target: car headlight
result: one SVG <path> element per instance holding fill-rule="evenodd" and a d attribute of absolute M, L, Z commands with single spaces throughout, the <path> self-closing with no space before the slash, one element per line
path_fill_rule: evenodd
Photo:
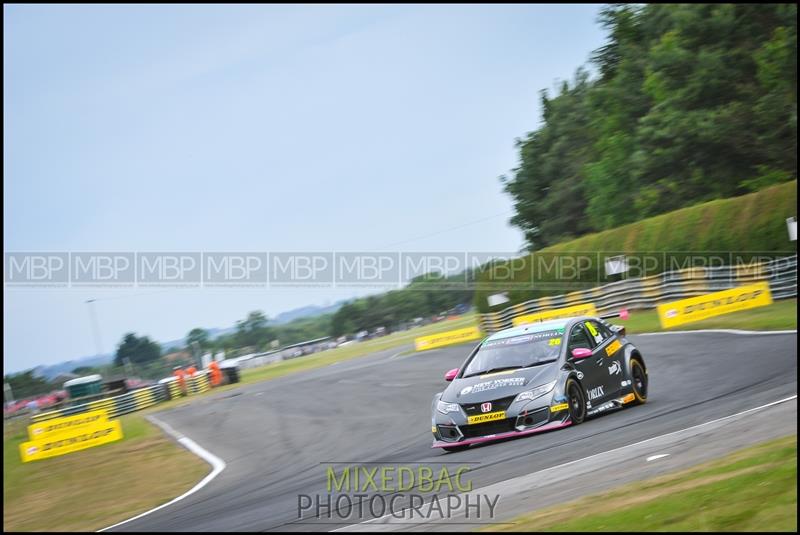
<path fill-rule="evenodd" d="M 438 401 L 437 404 L 437 411 L 443 414 L 447 414 L 451 412 L 460 412 L 460 406 L 456 403 L 449 403 Z"/>
<path fill-rule="evenodd" d="M 532 400 L 543 395 L 552 391 L 555 386 L 556 382 L 554 379 L 554 381 L 538 386 L 535 388 L 521 393 L 516 397 L 515 402 L 519 401 Z"/>

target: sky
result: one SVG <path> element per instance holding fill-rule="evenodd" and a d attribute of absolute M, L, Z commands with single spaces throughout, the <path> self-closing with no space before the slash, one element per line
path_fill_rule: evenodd
<path fill-rule="evenodd" d="M 5 252 L 66 251 L 519 251 L 524 245 L 522 233 L 507 223 L 514 209 L 498 178 L 517 166 L 516 141 L 540 123 L 539 91 L 568 79 L 606 39 L 596 20 L 600 5 L 264 5 L 82 6 L 4 5 L 4 73 L 3 214 Z M 178 339 L 195 327 L 229 327 L 255 309 L 272 316 L 303 305 L 322 305 L 369 292 L 344 288 L 23 288 L 4 285 L 4 366 L 6 373 L 95 354 L 97 346 L 86 300 L 95 299 L 102 351 L 110 353 L 129 330 L 162 341 Z"/>

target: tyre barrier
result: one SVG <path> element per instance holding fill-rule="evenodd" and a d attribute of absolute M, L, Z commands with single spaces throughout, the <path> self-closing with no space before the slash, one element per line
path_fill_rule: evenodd
<path fill-rule="evenodd" d="M 163 380 L 155 385 L 135 390 L 121 395 L 36 414 L 31 417 L 32 422 L 37 422 L 101 409 L 106 410 L 109 419 L 150 407 L 162 402 L 177 398 L 183 395 L 175 378 L 171 377 Z M 187 381 L 188 394 L 193 395 L 204 393 L 211 389 L 209 374 L 208 370 L 201 370 Z"/>

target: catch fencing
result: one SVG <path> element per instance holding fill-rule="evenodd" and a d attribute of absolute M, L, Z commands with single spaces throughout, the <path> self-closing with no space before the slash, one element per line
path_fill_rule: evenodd
<path fill-rule="evenodd" d="M 697 267 L 665 272 L 654 276 L 617 281 L 602 286 L 555 296 L 548 296 L 509 306 L 501 311 L 481 314 L 479 320 L 483 332 L 489 333 L 511 327 L 515 317 L 540 311 L 592 302 L 600 315 L 625 308 L 632 309 L 653 309 L 659 303 L 701 295 L 759 281 L 768 281 L 773 300 L 797 297 L 797 255 L 772 260 L 736 266 Z"/>

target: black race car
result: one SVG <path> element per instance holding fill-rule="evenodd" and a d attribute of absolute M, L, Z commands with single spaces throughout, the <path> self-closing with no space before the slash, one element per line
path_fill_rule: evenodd
<path fill-rule="evenodd" d="M 444 391 L 434 396 L 432 410 L 433 447 L 453 451 L 465 448 L 472 444 L 535 433 L 581 423 L 588 416 L 630 404 L 644 403 L 647 398 L 648 374 L 642 354 L 625 336 L 625 328 L 608 324 L 602 317 L 573 317 L 523 325 L 497 332 L 487 337 L 474 349 L 461 367 L 447 372 L 444 379 L 452 382 Z"/>

